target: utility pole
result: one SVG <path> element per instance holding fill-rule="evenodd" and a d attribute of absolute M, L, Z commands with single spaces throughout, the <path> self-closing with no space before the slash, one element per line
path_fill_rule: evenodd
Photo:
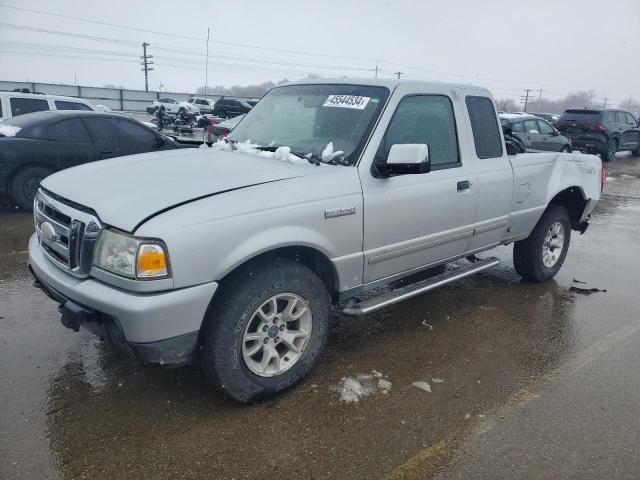
<path fill-rule="evenodd" d="M 534 91 L 535 90 L 530 89 L 526 89 L 525 91 L 525 95 L 521 96 L 521 105 L 523 102 L 524 106 L 524 112 L 526 112 L 530 96 L 530 93 Z"/>
<path fill-rule="evenodd" d="M 144 71 L 145 77 L 145 91 L 148 91 L 148 72 L 154 69 L 148 66 L 153 64 L 153 62 L 148 60 L 154 57 L 151 55 L 147 55 L 147 48 L 151 44 L 144 42 L 142 43 L 143 51 L 143 56 L 139 57 L 144 61 L 140 64 L 144 67 L 140 70 Z"/>
<path fill-rule="evenodd" d="M 540 104 L 541 106 L 542 93 L 545 91 L 542 89 L 542 85 L 541 85 L 539 90 L 539 94 L 537 104 L 537 109 L 539 113 L 541 110 Z"/>
<path fill-rule="evenodd" d="M 378 78 L 379 62 L 380 61 L 376 60 L 375 72 L 375 76 L 376 80 Z"/>
<path fill-rule="evenodd" d="M 208 65 L 209 47 L 210 29 L 208 26 L 207 31 L 206 52 L 205 76 L 204 95 L 205 98 L 207 98 L 207 94 L 208 72 Z"/>
<path fill-rule="evenodd" d="M 607 107 L 607 105 L 609 98 L 605 97 L 604 100 L 603 105 L 603 109 L 606 109 Z"/>
<path fill-rule="evenodd" d="M 400 79 L 402 74 L 404 74 L 404 72 L 398 71 L 399 72 L 394 72 L 394 75 L 397 75 L 397 78 Z"/>
<path fill-rule="evenodd" d="M 630 94 L 630 96 L 627 103 L 628 103 L 627 108 L 627 110 L 631 110 L 632 97 Z"/>

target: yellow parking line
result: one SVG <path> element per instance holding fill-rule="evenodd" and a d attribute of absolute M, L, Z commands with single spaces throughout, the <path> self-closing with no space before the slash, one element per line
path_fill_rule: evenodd
<path fill-rule="evenodd" d="M 388 476 L 388 480 L 404 480 L 417 479 L 419 474 L 423 474 L 430 467 L 435 467 L 443 462 L 451 453 L 449 445 L 446 441 L 442 440 L 421 451 L 398 467 Z"/>

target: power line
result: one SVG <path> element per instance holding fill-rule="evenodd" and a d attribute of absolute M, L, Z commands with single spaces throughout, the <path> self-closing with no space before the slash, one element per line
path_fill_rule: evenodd
<path fill-rule="evenodd" d="M 153 34 L 202 42 L 207 40 L 202 38 L 152 30 L 100 21 L 85 18 L 66 15 L 21 7 L 17 7 L 12 5 L 0 4 L 1 7 L 33 13 L 53 16 L 63 18 L 86 22 L 106 26 Z M 323 53 L 307 52 L 295 50 L 279 49 L 247 44 L 233 42 L 210 40 L 211 43 L 248 48 L 301 55 L 317 56 L 333 58 L 339 58 L 351 60 L 360 60 L 373 61 L 376 59 L 329 54 Z"/>

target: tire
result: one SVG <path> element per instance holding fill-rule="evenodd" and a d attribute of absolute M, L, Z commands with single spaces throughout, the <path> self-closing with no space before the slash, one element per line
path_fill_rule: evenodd
<path fill-rule="evenodd" d="M 632 156 L 636 157 L 640 157 L 640 148 L 633 150 L 632 151 Z"/>
<path fill-rule="evenodd" d="M 513 259 L 516 272 L 525 279 L 534 282 L 544 282 L 554 277 L 561 267 L 566 257 L 571 238 L 571 223 L 569 213 L 564 206 L 551 204 L 546 210 L 527 239 L 515 242 L 513 252 Z M 554 248 L 549 242 L 558 239 L 560 235 L 554 238 L 553 233 L 549 239 L 548 234 L 555 232 L 562 235 L 562 243 Z M 557 248 L 562 248 L 558 253 Z M 546 254 L 551 255 L 545 258 Z"/>
<path fill-rule="evenodd" d="M 571 147 L 568 145 L 562 146 L 561 153 L 571 153 Z"/>
<path fill-rule="evenodd" d="M 601 158 L 603 162 L 609 162 L 615 160 L 615 155 L 617 151 L 618 145 L 618 141 L 615 139 L 610 139 L 607 144 L 605 151 L 601 153 Z"/>
<path fill-rule="evenodd" d="M 321 279 L 311 270 L 305 266 L 285 258 L 274 258 L 254 262 L 242 268 L 221 284 L 207 313 L 200 336 L 198 362 L 208 379 L 236 401 L 246 403 L 269 397 L 286 390 L 298 383 L 312 370 L 327 342 L 329 329 L 329 295 Z M 312 331 L 308 337 L 292 339 L 295 346 L 299 349 L 299 354 L 288 348 L 291 338 L 287 341 L 279 338 L 283 331 L 291 332 Z M 299 320 L 282 323 L 290 306 L 294 315 L 300 314 Z M 246 335 L 258 336 L 258 340 L 247 340 Z M 268 362 L 264 362 L 267 351 L 272 353 Z M 276 298 L 277 309 L 273 307 L 272 298 Z M 279 358 L 272 358 L 274 348 Z"/>
<path fill-rule="evenodd" d="M 38 166 L 32 167 L 28 167 L 18 173 L 12 180 L 10 186 L 10 194 L 13 201 L 21 210 L 32 211 L 35 194 L 39 186 L 41 180 L 53 173 L 49 168 Z"/>
<path fill-rule="evenodd" d="M 185 107 L 180 107 L 177 113 L 180 114 L 184 113 L 186 111 Z"/>

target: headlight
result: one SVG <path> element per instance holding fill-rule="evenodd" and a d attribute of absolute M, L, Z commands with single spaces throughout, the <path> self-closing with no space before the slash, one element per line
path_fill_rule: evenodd
<path fill-rule="evenodd" d="M 105 228 L 100 235 L 94 256 L 94 265 L 98 267 L 116 274 L 131 278 L 146 279 L 162 278 L 170 276 L 168 256 L 165 245 L 157 240 L 139 238 Z"/>

